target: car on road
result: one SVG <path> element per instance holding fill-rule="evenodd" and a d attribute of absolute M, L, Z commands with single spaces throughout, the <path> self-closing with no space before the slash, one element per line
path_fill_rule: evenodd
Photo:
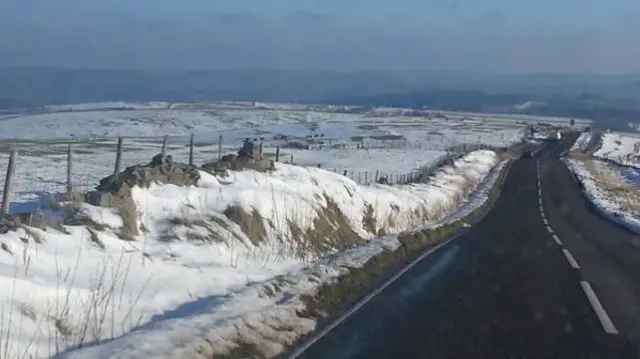
<path fill-rule="evenodd" d="M 533 152 L 529 149 L 525 149 L 527 150 L 524 150 L 521 156 L 521 158 L 526 159 L 532 159 L 533 157 Z"/>

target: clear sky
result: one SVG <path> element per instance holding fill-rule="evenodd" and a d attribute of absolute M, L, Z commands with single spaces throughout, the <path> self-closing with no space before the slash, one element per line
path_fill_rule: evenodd
<path fill-rule="evenodd" d="M 605 73 L 640 72 L 640 1 L 632 0 L 0 0 L 0 64 L 104 68 L 195 69 L 261 67 L 289 69 L 388 70 L 464 70 L 502 72 L 596 72 Z"/>

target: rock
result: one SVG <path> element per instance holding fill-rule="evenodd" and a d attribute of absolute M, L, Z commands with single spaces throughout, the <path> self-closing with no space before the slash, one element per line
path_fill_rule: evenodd
<path fill-rule="evenodd" d="M 221 160 L 207 163 L 201 166 L 201 170 L 217 175 L 225 175 L 229 170 L 238 171 L 246 169 L 250 169 L 258 171 L 267 171 L 274 168 L 274 162 L 271 160 L 263 158 L 261 148 L 250 141 L 245 141 L 242 148 L 238 152 L 238 156 L 231 154 L 222 156 Z"/>
<path fill-rule="evenodd" d="M 0 218 L 0 234 L 5 234 L 9 232 L 10 231 L 16 231 L 19 227 L 19 221 L 18 221 L 11 216 L 9 215 L 5 215 L 1 217 Z"/>
<path fill-rule="evenodd" d="M 119 173 L 118 177 L 111 175 L 101 180 L 99 186 L 95 189 L 99 192 L 104 193 L 118 194 L 124 189 L 125 191 L 135 186 L 146 187 L 155 182 L 172 184 L 180 186 L 187 186 L 194 185 L 200 177 L 197 166 L 182 164 L 173 162 L 171 156 L 164 156 L 160 154 L 153 157 L 152 161 L 146 165 L 137 165 L 129 167 Z M 97 194 L 88 194 L 86 195 L 95 202 Z"/>

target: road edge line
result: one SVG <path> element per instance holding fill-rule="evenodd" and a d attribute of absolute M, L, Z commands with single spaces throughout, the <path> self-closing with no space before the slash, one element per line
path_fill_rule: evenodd
<path fill-rule="evenodd" d="M 581 285 L 592 307 L 602 326 L 604 331 L 608 334 L 620 334 L 616 328 L 608 315 L 597 297 L 597 296 L 590 285 L 587 281 L 581 281 Z"/>

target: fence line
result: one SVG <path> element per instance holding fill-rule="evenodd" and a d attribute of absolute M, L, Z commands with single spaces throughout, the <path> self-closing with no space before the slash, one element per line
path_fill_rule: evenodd
<path fill-rule="evenodd" d="M 78 199 L 78 195 L 95 188 L 98 184 L 99 180 L 113 174 L 117 177 L 123 169 L 123 162 L 127 153 L 131 153 L 125 145 L 137 146 L 135 164 L 148 163 L 152 156 L 159 154 L 172 155 L 175 162 L 186 162 L 196 164 L 196 154 L 201 158 L 202 162 L 220 160 L 223 154 L 223 137 L 219 136 L 218 141 L 206 144 L 196 142 L 192 134 L 188 139 L 188 144 L 172 142 L 167 135 L 150 142 L 150 138 L 129 140 L 119 137 L 115 145 L 107 143 L 103 140 L 84 142 L 64 142 L 64 150 L 60 148 L 58 154 L 54 150 L 38 157 L 22 152 L 21 157 L 28 157 L 37 163 L 29 163 L 30 167 L 35 165 L 38 169 L 25 171 L 17 177 L 18 182 L 35 180 L 42 186 L 35 189 L 31 182 L 26 186 L 19 182 L 18 186 L 22 191 L 40 195 L 44 194 L 57 195 L 64 192 L 68 199 Z M 496 149 L 490 146 L 479 144 L 465 144 L 449 148 L 435 162 L 407 173 L 392 173 L 384 170 L 370 171 L 356 171 L 347 169 L 331 168 L 324 168 L 348 177 L 359 185 L 370 185 L 375 183 L 395 185 L 416 182 L 431 174 L 444 163 L 451 162 L 459 156 L 478 149 Z M 28 209 L 13 209 L 11 205 L 12 197 L 12 184 L 15 188 L 14 175 L 18 161 L 18 152 L 12 149 L 2 195 L 2 213 L 26 213 Z M 276 145 L 275 154 L 268 154 L 277 162 L 283 161 L 295 164 L 294 154 L 282 156 L 281 146 Z M 58 172 L 42 175 L 44 165 Z M 115 153 L 104 152 L 103 146 L 115 147 Z M 100 150 L 92 153 L 87 150 L 93 145 Z M 74 171 L 82 172 L 82 177 L 74 177 Z M 109 170 L 108 161 L 114 161 L 114 166 Z M 85 168 L 79 168 L 77 161 L 81 161 Z M 95 166 L 93 172 L 85 167 Z M 201 147 L 202 151 L 196 151 L 195 147 Z M 104 158 L 105 154 L 112 157 L 108 159 Z M 404 141 L 402 145 L 407 145 L 408 141 Z M 140 157 L 142 151 L 146 157 Z M 148 145 L 142 149 L 138 146 Z M 40 198 L 37 202 L 43 202 Z M 183 155 L 185 160 L 180 159 Z"/>

